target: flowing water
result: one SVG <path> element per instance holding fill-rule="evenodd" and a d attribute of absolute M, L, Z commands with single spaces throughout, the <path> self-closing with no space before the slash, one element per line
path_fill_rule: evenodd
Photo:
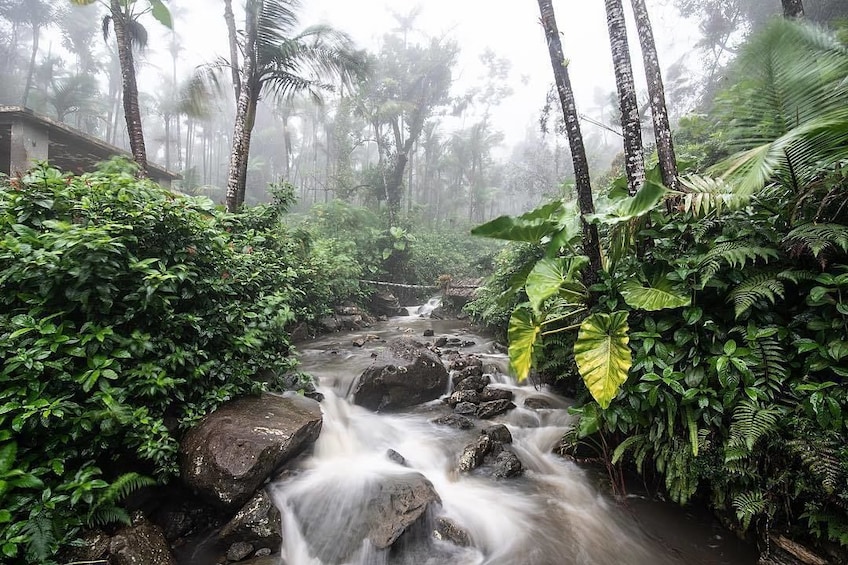
<path fill-rule="evenodd" d="M 600 491 L 601 478 L 550 452 L 572 423 L 566 401 L 544 390 L 518 385 L 502 372 L 507 360 L 488 339 L 470 332 L 462 322 L 433 320 L 423 317 L 439 304 L 433 302 L 409 309 L 411 316 L 391 318 L 364 331 L 331 335 L 300 345 L 302 369 L 316 376 L 323 394 L 324 427 L 312 453 L 291 477 L 274 484 L 274 497 L 283 514 L 283 561 L 289 565 L 473 565 L 554 565 L 587 564 L 667 565 L 747 564 L 756 562 L 755 554 L 708 523 L 672 507 L 635 497 L 623 506 Z M 513 390 L 517 408 L 465 432 L 430 422 L 451 409 L 439 400 L 398 413 L 378 414 L 352 404 L 346 399 L 358 375 L 372 362 L 372 354 L 384 347 L 384 340 L 406 334 L 421 338 L 426 329 L 474 343 L 461 351 L 479 355 L 499 387 Z M 427 515 L 423 526 L 402 536 L 391 550 L 376 549 L 367 542 L 369 501 L 386 479 L 420 472 L 433 484 L 442 502 L 437 512 Z M 463 475 L 455 471 L 462 448 L 478 437 L 480 428 L 495 423 L 504 423 L 513 434 L 513 448 L 526 469 L 520 478 L 498 480 L 479 471 Z M 432 536 L 432 521 L 436 514 L 449 518 L 473 539 L 473 547 L 462 548 Z M 541 410 L 523 408 L 523 399 L 529 395 L 543 396 L 556 408 Z M 386 457 L 390 448 L 406 459 L 405 467 Z M 365 347 L 352 347 L 353 338 L 368 337 Z"/>

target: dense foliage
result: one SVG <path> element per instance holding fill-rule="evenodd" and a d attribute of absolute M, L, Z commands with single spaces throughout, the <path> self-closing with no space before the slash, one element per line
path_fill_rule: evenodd
<path fill-rule="evenodd" d="M 128 519 L 118 501 L 135 488 L 176 476 L 178 442 L 184 430 L 221 403 L 235 396 L 300 385 L 287 338 L 290 323 L 316 318 L 357 291 L 358 267 L 323 241 L 313 244 L 307 233 L 290 233 L 278 221 L 286 199 L 232 216 L 217 211 L 208 199 L 179 197 L 147 181 L 138 181 L 130 165 L 116 160 L 94 174 L 73 177 L 42 165 L 20 179 L 0 184 L 0 361 L 0 547 L 4 556 L 42 563 L 77 535 L 79 528 Z"/>
<path fill-rule="evenodd" d="M 534 250 L 501 264 L 487 291 L 469 309 L 491 321 L 500 321 L 509 307 L 510 360 L 519 377 L 535 368 L 565 377 L 575 374 L 572 355 L 585 387 L 578 398 L 580 419 L 571 439 L 594 442 L 609 465 L 629 461 L 641 472 L 659 478 L 668 496 L 682 505 L 701 493 L 739 531 L 755 530 L 765 538 L 771 529 L 791 529 L 795 534 L 848 545 L 848 452 L 844 444 L 848 411 L 848 294 L 848 221 L 844 108 L 848 98 L 844 80 L 848 49 L 830 34 L 789 22 L 776 22 L 748 46 L 738 62 L 737 83 L 723 94 L 718 112 L 707 119 L 714 131 L 704 133 L 701 117 L 689 121 L 687 154 L 698 154 L 697 140 L 706 138 L 705 153 L 720 159 L 724 143 L 742 152 L 713 168 L 724 177 L 688 176 L 679 193 L 663 188 L 655 170 L 635 198 L 623 196 L 616 182 L 609 191 L 610 206 L 592 218 L 605 234 L 605 268 L 599 284 L 584 288 L 574 267 L 583 260 L 573 247 L 579 241 L 567 227 L 568 211 L 556 202 L 517 218 L 497 219 L 475 229 L 481 235 L 535 243 Z M 702 157 L 699 169 L 716 163 Z M 818 104 L 824 92 L 834 99 Z"/>

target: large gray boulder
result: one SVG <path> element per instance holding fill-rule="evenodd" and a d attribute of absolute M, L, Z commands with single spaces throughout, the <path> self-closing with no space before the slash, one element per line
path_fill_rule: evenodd
<path fill-rule="evenodd" d="M 370 311 L 376 316 L 403 316 L 407 315 L 407 311 L 401 307 L 398 299 L 395 295 L 388 291 L 379 291 L 371 296 L 369 307 Z"/>
<path fill-rule="evenodd" d="M 261 396 L 243 398 L 226 404 L 207 416 L 195 427 L 187 433 L 180 446 L 181 475 L 185 483 L 210 503 L 229 511 L 236 511 L 249 500 L 276 469 L 295 456 L 318 438 L 322 424 L 321 408 L 316 401 L 294 394 L 283 396 L 265 393 Z"/>
<path fill-rule="evenodd" d="M 446 392 L 448 381 L 448 372 L 436 354 L 414 339 L 407 337 L 401 337 L 388 342 L 387 346 L 377 357 L 371 366 L 366 369 L 359 378 L 353 391 L 353 400 L 355 404 L 377 411 L 401 409 L 436 399 Z"/>
<path fill-rule="evenodd" d="M 287 499 L 294 511 L 311 553 L 324 563 L 345 563 L 351 561 L 367 539 L 374 550 L 387 550 L 409 529 L 424 523 L 425 516 L 431 505 L 440 505 L 441 501 L 431 482 L 420 473 L 410 471 L 380 477 L 358 486 L 356 493 L 348 492 L 349 485 L 328 485 L 321 501 L 309 493 Z M 342 503 L 347 510 L 343 513 L 334 510 Z"/>

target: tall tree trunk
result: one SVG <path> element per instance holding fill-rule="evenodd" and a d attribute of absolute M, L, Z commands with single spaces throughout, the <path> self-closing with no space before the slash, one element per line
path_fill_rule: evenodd
<path fill-rule="evenodd" d="M 123 103 L 126 123 L 131 152 L 139 168 L 139 177 L 148 177 L 148 166 L 141 119 L 138 98 L 138 91 L 133 56 L 130 44 L 130 39 L 126 27 L 125 14 L 122 9 L 120 0 L 111 0 L 112 23 L 114 28 L 121 70 L 123 93 Z"/>
<path fill-rule="evenodd" d="M 28 101 L 29 93 L 31 89 L 35 70 L 36 59 L 39 46 L 40 30 L 40 26 L 34 24 L 32 28 L 33 37 L 33 41 L 27 77 L 22 97 L 21 105 L 26 108 Z"/>
<path fill-rule="evenodd" d="M 574 166 L 578 205 L 580 210 L 583 236 L 583 249 L 589 259 L 589 269 L 584 271 L 583 278 L 587 286 L 595 283 L 602 268 L 602 264 L 599 237 L 596 225 L 588 223 L 585 218 L 595 212 L 588 164 L 574 96 L 556 22 L 551 0 L 538 0 L 541 16 L 541 20 L 546 36 L 550 57 L 565 120 L 565 124 Z"/>
<path fill-rule="evenodd" d="M 632 196 L 641 188 L 645 181 L 644 160 L 644 152 L 641 135 L 641 125 L 638 109 L 638 104 L 629 51 L 622 0 L 605 0 L 606 13 L 617 88 L 619 96 L 624 143 L 625 167 L 628 183 L 628 193 Z"/>
<path fill-rule="evenodd" d="M 672 190 L 677 190 L 677 164 L 666 103 L 664 86 L 651 24 L 645 0 L 631 0 L 641 47 L 652 111 L 654 131 L 663 183 Z"/>
<path fill-rule="evenodd" d="M 802 0 L 782 0 L 783 11 L 786 18 L 793 18 L 798 19 L 803 18 L 805 14 Z"/>
<path fill-rule="evenodd" d="M 234 14 L 232 8 L 232 0 L 224 0 L 225 9 L 224 14 L 226 24 L 228 32 L 229 47 L 230 55 L 230 63 L 231 73 L 236 103 L 240 96 L 240 91 L 241 85 L 239 67 L 238 48 L 236 28 Z"/>
<path fill-rule="evenodd" d="M 231 154 L 230 159 L 226 197 L 227 209 L 231 212 L 237 212 L 244 200 L 248 157 L 253 123 L 251 118 L 251 114 L 255 115 L 255 98 L 259 95 L 253 91 L 258 87 L 251 78 L 254 72 L 256 63 L 256 44 L 257 40 L 259 11 L 261 2 L 248 0 L 246 8 L 246 36 L 244 52 L 245 57 L 242 72 L 243 78 L 237 103 Z"/>
<path fill-rule="evenodd" d="M 171 170 L 171 122 L 172 116 L 169 114 L 164 115 L 165 141 L 165 165 L 166 169 Z"/>

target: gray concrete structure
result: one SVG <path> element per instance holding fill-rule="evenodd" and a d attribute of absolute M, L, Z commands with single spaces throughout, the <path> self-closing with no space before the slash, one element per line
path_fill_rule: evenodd
<path fill-rule="evenodd" d="M 92 171 L 98 163 L 114 156 L 124 156 L 132 160 L 130 153 L 50 118 L 36 114 L 31 110 L 18 106 L 0 106 L 0 173 L 14 177 L 24 173 L 37 161 L 47 160 L 53 165 L 68 172 L 79 173 Z M 150 177 L 164 187 L 170 188 L 172 181 L 181 179 L 180 175 L 149 162 L 148 169 Z"/>

